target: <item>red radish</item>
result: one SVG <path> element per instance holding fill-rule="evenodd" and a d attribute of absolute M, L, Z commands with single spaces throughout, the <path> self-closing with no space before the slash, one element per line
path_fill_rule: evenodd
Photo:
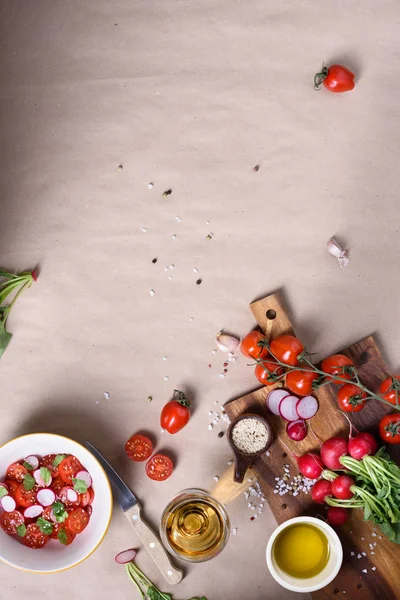
<path fill-rule="evenodd" d="M 327 515 L 328 523 L 334 526 L 340 526 L 346 523 L 349 517 L 349 515 L 346 509 L 342 507 L 337 507 L 333 506 L 328 508 Z"/>
<path fill-rule="evenodd" d="M 25 509 L 24 513 L 24 517 L 27 518 L 35 518 L 41 515 L 43 511 L 43 506 L 37 505 L 33 505 Z"/>
<path fill-rule="evenodd" d="M 78 495 L 76 491 L 73 488 L 69 487 L 66 490 L 66 497 L 68 501 L 73 503 L 78 501 Z"/>
<path fill-rule="evenodd" d="M 28 463 L 31 467 L 31 470 L 35 470 L 38 469 L 39 465 L 39 461 L 37 457 L 33 455 L 29 455 L 31 456 L 26 457 L 24 462 Z"/>
<path fill-rule="evenodd" d="M 326 480 L 322 479 L 316 482 L 313 487 L 311 493 L 312 499 L 317 503 L 322 504 L 325 502 L 325 498 L 332 495 L 331 486 L 331 482 Z"/>
<path fill-rule="evenodd" d="M 57 517 L 55 515 L 53 510 L 51 510 L 50 514 L 50 518 L 53 522 L 58 523 Z"/>
<path fill-rule="evenodd" d="M 92 483 L 92 479 L 90 475 L 87 471 L 82 470 L 78 472 L 76 476 L 76 479 L 84 481 L 86 483 L 87 487 L 91 487 Z"/>
<path fill-rule="evenodd" d="M 307 429 L 305 421 L 301 419 L 296 420 L 288 423 L 286 429 L 287 434 L 289 438 L 295 441 L 301 441 L 306 437 L 307 433 Z"/>
<path fill-rule="evenodd" d="M 43 487 L 49 486 L 51 484 L 52 478 L 50 474 L 49 476 L 49 481 L 45 482 L 41 474 L 41 469 L 38 469 L 33 472 L 33 476 L 38 486 Z"/>
<path fill-rule="evenodd" d="M 115 561 L 119 564 L 126 564 L 130 562 L 135 558 L 136 554 L 136 550 L 132 549 L 130 549 L 121 552 L 115 556 Z"/>
<path fill-rule="evenodd" d="M 53 490 L 49 488 L 44 488 L 40 490 L 39 490 L 37 494 L 37 500 L 42 506 L 46 507 L 52 505 L 55 501 L 55 494 Z"/>
<path fill-rule="evenodd" d="M 290 395 L 286 390 L 280 389 L 273 389 L 268 395 L 266 401 L 267 406 L 272 413 L 279 416 L 279 405 L 282 399 Z"/>
<path fill-rule="evenodd" d="M 298 402 L 298 398 L 295 396 L 289 395 L 284 397 L 279 404 L 279 413 L 282 417 L 288 421 L 294 421 L 298 419 L 298 415 L 296 411 L 296 406 Z"/>
<path fill-rule="evenodd" d="M 343 468 L 339 460 L 341 456 L 346 455 L 348 451 L 348 446 L 347 442 L 344 438 L 338 437 L 332 437 L 323 443 L 321 447 L 321 456 L 324 463 L 328 468 L 334 470 Z"/>
<path fill-rule="evenodd" d="M 312 396 L 306 396 L 297 401 L 296 409 L 298 417 L 302 419 L 309 419 L 313 417 L 317 413 L 319 406 L 317 400 Z"/>
<path fill-rule="evenodd" d="M 312 479 L 317 479 L 321 475 L 324 466 L 320 456 L 317 454 L 311 452 L 306 454 L 299 457 L 295 456 L 299 469 L 300 473 L 305 477 Z"/>
<path fill-rule="evenodd" d="M 13 512 L 16 508 L 16 503 L 15 501 L 11 496 L 7 495 L 8 496 L 4 496 L 1 500 L 1 505 L 2 507 L 5 512 Z"/>
<path fill-rule="evenodd" d="M 370 433 L 366 432 L 362 432 L 354 436 L 349 438 L 348 447 L 348 451 L 351 457 L 357 460 L 361 460 L 365 456 L 370 455 L 374 455 L 378 449 L 378 445 L 374 437 Z"/>
<path fill-rule="evenodd" d="M 346 500 L 352 498 L 354 494 L 351 490 L 351 488 L 355 483 L 354 479 L 347 475 L 340 475 L 334 479 L 331 484 L 332 493 L 336 498 Z"/>

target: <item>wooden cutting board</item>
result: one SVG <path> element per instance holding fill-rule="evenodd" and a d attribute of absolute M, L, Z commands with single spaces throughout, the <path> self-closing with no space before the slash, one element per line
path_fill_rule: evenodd
<path fill-rule="evenodd" d="M 337 530 L 343 544 L 344 556 L 342 568 L 334 581 L 323 589 L 311 594 L 315 600 L 323 600 L 343 597 L 349 600 L 400 600 L 400 546 L 389 541 L 383 536 L 379 539 L 382 532 L 371 523 L 363 520 L 362 511 L 353 509 L 346 525 Z M 286 434 L 286 421 L 267 412 L 265 401 L 268 393 L 276 385 L 266 386 L 244 396 L 226 403 L 224 407 L 231 420 L 245 412 L 255 412 L 267 417 L 274 431 L 275 440 L 269 450 L 270 456 L 264 455 L 254 463 L 253 468 L 278 524 L 296 516 L 324 514 L 323 506 L 314 504 L 310 496 L 302 493 L 296 496 L 274 494 L 276 482 L 274 477 L 283 477 L 283 463 L 289 464 L 291 476 L 298 473 L 296 461 L 283 445 L 282 441 L 298 455 L 319 447 L 310 430 L 304 441 L 298 443 L 291 441 Z M 358 368 L 362 382 L 374 392 L 378 392 L 380 384 L 390 373 L 373 338 L 369 337 L 340 352 L 350 357 Z M 328 384 L 316 393 L 320 407 L 311 424 L 318 437 L 324 440 L 336 434 L 347 438 L 349 428 L 343 416 L 339 413 L 336 395 L 338 386 Z M 260 327 L 270 339 L 285 333 L 294 333 L 281 294 L 277 293 L 252 303 L 250 307 Z M 390 407 L 376 401 L 370 401 L 362 411 L 350 416 L 354 425 L 361 430 L 367 430 L 377 436 L 377 426 L 383 415 L 391 411 Z M 400 447 L 394 447 L 390 452 L 396 461 L 400 461 Z M 259 531 L 260 522 L 256 522 Z"/>

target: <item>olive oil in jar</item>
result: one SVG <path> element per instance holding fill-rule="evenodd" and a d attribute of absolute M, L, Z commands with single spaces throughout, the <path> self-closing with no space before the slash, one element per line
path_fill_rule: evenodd
<path fill-rule="evenodd" d="M 226 540 L 226 525 L 223 517 L 215 503 L 211 503 L 204 499 L 197 499 L 183 501 L 175 506 L 166 516 L 165 527 L 165 533 L 168 541 L 172 548 L 184 559 L 197 561 L 206 560 L 216 555 L 222 548 Z"/>

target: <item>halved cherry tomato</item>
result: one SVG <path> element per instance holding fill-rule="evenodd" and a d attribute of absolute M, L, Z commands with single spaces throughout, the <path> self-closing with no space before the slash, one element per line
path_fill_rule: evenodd
<path fill-rule="evenodd" d="M 95 497 L 95 494 L 93 488 L 89 488 L 88 491 L 90 495 L 89 504 L 90 506 L 93 502 Z"/>
<path fill-rule="evenodd" d="M 276 363 L 271 361 L 264 361 L 261 363 L 256 365 L 254 372 L 257 379 L 264 385 L 275 383 L 278 379 L 277 378 L 283 373 L 284 369 Z"/>
<path fill-rule="evenodd" d="M 18 463 L 12 463 L 8 468 L 6 472 L 6 478 L 9 479 L 15 480 L 19 482 L 23 481 L 24 477 L 28 472 L 28 471 L 22 464 Z"/>
<path fill-rule="evenodd" d="M 50 486 L 56 494 L 59 494 L 62 488 L 65 486 L 65 482 L 63 481 L 59 475 L 52 480 L 52 481 Z"/>
<path fill-rule="evenodd" d="M 392 376 L 383 381 L 380 387 L 380 393 L 385 400 L 389 402 L 395 406 L 397 405 L 397 397 L 400 406 L 400 375 L 394 375 L 392 378 Z"/>
<path fill-rule="evenodd" d="M 341 409 L 346 412 L 358 412 L 362 410 L 366 404 L 366 400 L 367 394 L 361 390 L 355 385 L 350 383 L 342 386 L 338 393 L 338 402 Z"/>
<path fill-rule="evenodd" d="M 15 498 L 15 493 L 19 486 L 18 482 L 14 480 L 5 480 L 6 485 L 7 484 L 9 491 L 9 495 Z"/>
<path fill-rule="evenodd" d="M 89 522 L 90 518 L 87 512 L 83 508 L 79 507 L 72 510 L 66 520 L 65 523 L 66 528 L 73 534 L 79 534 L 85 529 Z"/>
<path fill-rule="evenodd" d="M 170 458 L 164 455 L 160 454 L 156 454 L 146 463 L 146 473 L 150 479 L 157 481 L 163 481 L 169 478 L 173 471 L 173 464 Z"/>
<path fill-rule="evenodd" d="M 174 434 L 181 430 L 188 422 L 190 417 L 190 403 L 184 393 L 175 389 L 173 395 L 174 399 L 168 402 L 162 409 L 160 421 L 161 427 L 166 430 L 171 434 Z"/>
<path fill-rule="evenodd" d="M 136 434 L 131 437 L 126 443 L 125 448 L 126 453 L 129 458 L 134 461 L 140 462 L 144 461 L 150 457 L 153 451 L 153 445 L 150 439 L 145 436 L 140 434 Z"/>
<path fill-rule="evenodd" d="M 41 458 L 39 462 L 40 467 L 45 467 L 50 470 L 51 475 L 54 479 L 58 474 L 58 466 L 54 466 L 53 463 L 57 455 L 55 454 L 48 454 Z"/>
<path fill-rule="evenodd" d="M 72 484 L 72 479 L 79 471 L 83 469 L 83 468 L 79 460 L 74 456 L 70 455 L 63 459 L 60 464 L 58 468 L 59 474 L 62 480 L 66 483 L 70 485 Z"/>
<path fill-rule="evenodd" d="M 384 416 L 381 420 L 379 426 L 379 431 L 381 439 L 385 442 L 391 444 L 400 444 L 400 413 L 389 414 Z"/>
<path fill-rule="evenodd" d="M 89 491 L 90 487 L 87 491 L 81 494 L 80 493 L 78 499 L 79 505 L 80 507 L 85 508 L 88 504 L 89 506 L 91 496 Z"/>
<path fill-rule="evenodd" d="M 17 510 L 10 512 L 3 512 L 0 516 L 0 526 L 6 534 L 11 536 L 17 534 L 17 527 L 24 524 L 25 520 L 22 514 Z"/>
<path fill-rule="evenodd" d="M 39 528 L 35 523 L 27 524 L 25 536 L 21 538 L 22 543 L 28 547 L 34 549 L 38 549 L 44 547 L 48 542 L 50 538 L 49 536 L 41 532 Z"/>
<path fill-rule="evenodd" d="M 295 394 L 304 396 L 312 394 L 313 390 L 313 382 L 318 378 L 318 374 L 311 371 L 290 371 L 286 376 L 286 387 Z"/>
<path fill-rule="evenodd" d="M 25 508 L 37 503 L 36 497 L 36 493 L 35 489 L 28 491 L 25 489 L 23 484 L 19 484 L 19 485 L 15 492 L 15 499 L 17 504 Z"/>
<path fill-rule="evenodd" d="M 41 516 L 42 517 L 53 524 L 55 524 L 53 520 L 51 515 L 52 511 L 52 506 L 47 506 L 49 507 L 45 507 Z"/>
<path fill-rule="evenodd" d="M 254 330 L 247 334 L 243 339 L 240 346 L 240 349 L 243 355 L 249 358 L 258 359 L 262 359 L 267 357 L 269 353 L 268 349 L 264 347 L 258 345 L 258 342 L 266 340 L 266 336 L 259 331 Z"/>
<path fill-rule="evenodd" d="M 340 65 L 331 65 L 329 68 L 323 67 L 322 71 L 315 76 L 315 88 L 318 89 L 322 82 L 324 87 L 332 92 L 339 93 L 350 91 L 355 87 L 354 79 L 355 75 L 349 70 L 347 68 Z"/>
<path fill-rule="evenodd" d="M 294 336 L 286 334 L 279 336 L 272 341 L 270 345 L 270 353 L 281 362 L 291 366 L 297 366 L 299 363 L 298 357 L 303 352 L 304 348 L 303 344 Z"/>
<path fill-rule="evenodd" d="M 76 535 L 69 531 L 69 529 L 62 524 L 58 523 L 54 523 L 53 531 L 50 537 L 53 539 L 57 539 L 64 545 L 70 545 L 75 539 Z"/>
<path fill-rule="evenodd" d="M 345 380 L 351 380 L 353 376 L 353 363 L 351 359 L 344 355 L 337 354 L 329 357 L 323 360 L 321 364 L 321 370 L 330 375 L 334 376 L 330 378 L 334 384 L 338 385 L 342 385 L 343 382 L 335 380 L 335 376 Z"/>

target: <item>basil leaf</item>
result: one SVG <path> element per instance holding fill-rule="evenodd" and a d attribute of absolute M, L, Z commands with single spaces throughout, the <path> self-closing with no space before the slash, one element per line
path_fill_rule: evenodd
<path fill-rule="evenodd" d="M 68 516 L 68 512 L 66 511 L 64 506 L 61 502 L 57 501 L 52 505 L 52 509 L 58 523 L 61 523 L 65 521 Z"/>
<path fill-rule="evenodd" d="M 25 536 L 26 532 L 26 526 L 23 524 L 22 524 L 18 526 L 17 527 L 16 529 L 18 536 L 23 537 Z"/>
<path fill-rule="evenodd" d="M 88 487 L 85 481 L 80 479 L 72 478 L 72 481 L 74 485 L 73 487 L 76 492 L 82 494 L 86 492 L 88 488 Z"/>
<path fill-rule="evenodd" d="M 9 494 L 8 493 L 8 492 L 5 486 L 1 485 L 0 486 L 0 499 Z"/>
<path fill-rule="evenodd" d="M 36 524 L 39 528 L 41 532 L 47 535 L 51 535 L 53 531 L 53 524 L 42 517 L 39 517 L 36 522 Z"/>
<path fill-rule="evenodd" d="M 60 529 L 58 532 L 57 536 L 59 541 L 64 545 L 67 545 L 68 541 L 68 537 L 66 532 L 64 529 Z"/>
<path fill-rule="evenodd" d="M 64 458 L 66 458 L 67 455 L 63 454 L 57 454 L 52 463 L 52 465 L 57 468 Z"/>
<path fill-rule="evenodd" d="M 40 475 L 44 482 L 47 487 L 50 483 L 52 479 L 51 474 L 49 469 L 45 467 L 41 467 L 40 470 Z"/>
<path fill-rule="evenodd" d="M 28 473 L 24 475 L 23 484 L 24 488 L 26 491 L 30 491 L 35 487 L 36 483 L 36 482 L 34 478 L 31 474 Z"/>

